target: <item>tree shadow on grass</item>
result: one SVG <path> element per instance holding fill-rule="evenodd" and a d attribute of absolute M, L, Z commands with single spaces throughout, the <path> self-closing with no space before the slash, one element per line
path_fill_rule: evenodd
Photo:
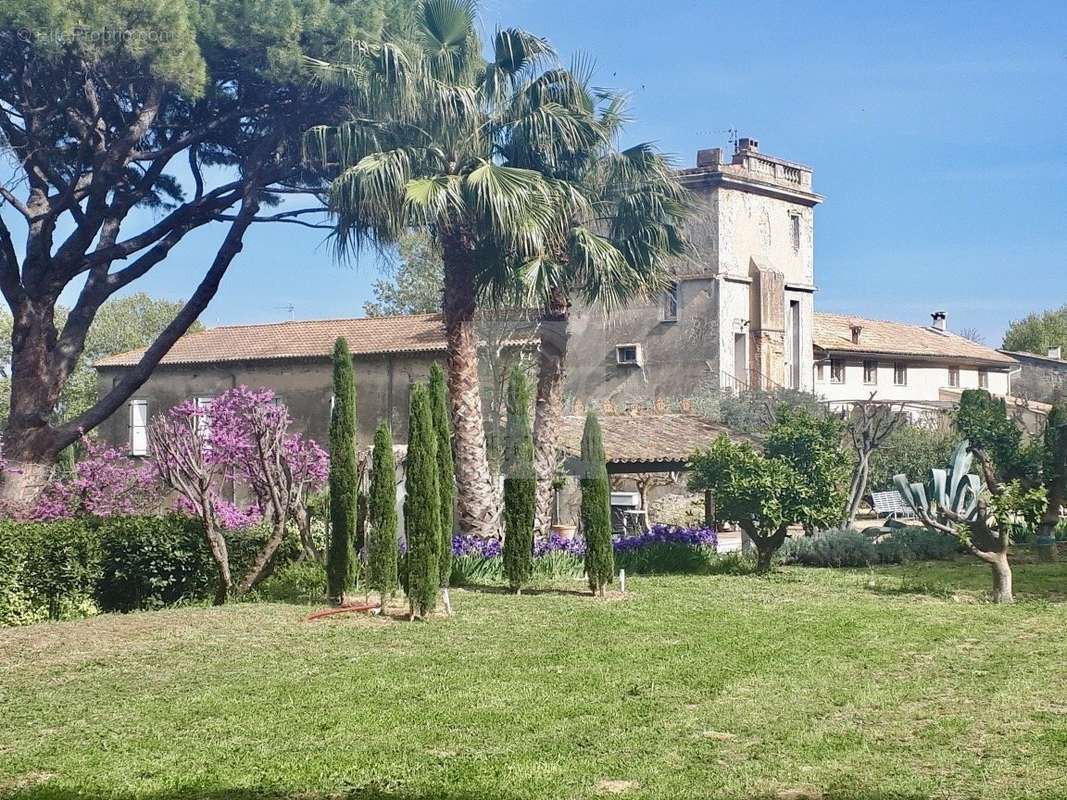
<path fill-rule="evenodd" d="M 47 782 L 21 788 L 0 786 L 0 798 L 7 800 L 84 800 L 89 797 L 105 800 L 514 800 L 515 796 L 495 790 L 491 792 L 451 789 L 404 790 L 374 787 L 343 787 L 327 791 L 285 790 L 265 788 L 235 788 L 188 786 L 152 793 L 130 791 L 110 792 L 94 787 L 83 789 L 49 786 Z"/>
<path fill-rule="evenodd" d="M 522 596 L 538 596 L 543 595 L 566 596 L 592 597 L 592 593 L 588 590 L 570 589 L 554 587 L 531 587 L 522 589 Z M 489 584 L 469 583 L 455 588 L 478 593 L 514 595 L 508 587 Z"/>
<path fill-rule="evenodd" d="M 101 792 L 95 787 L 85 790 L 66 788 L 51 788 L 46 784 L 40 784 L 10 793 L 0 784 L 0 797 L 12 800 L 84 800 L 87 796 L 101 800 L 518 800 L 518 795 L 502 793 L 498 788 L 490 791 L 463 789 L 431 789 L 411 791 L 369 787 L 361 788 L 341 788 L 329 791 L 282 790 L 262 788 L 181 787 L 157 793 L 127 792 Z M 822 791 L 806 787 L 786 788 L 771 792 L 741 793 L 727 796 L 715 795 L 727 800 L 817 800 L 826 796 L 842 800 L 930 800 L 931 795 L 917 792 L 896 792 L 858 786 L 849 786 L 824 795 Z"/>

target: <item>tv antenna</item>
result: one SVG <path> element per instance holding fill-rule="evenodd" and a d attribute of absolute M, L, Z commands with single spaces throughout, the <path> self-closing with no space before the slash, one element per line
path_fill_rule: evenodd
<path fill-rule="evenodd" d="M 286 304 L 273 307 L 276 310 L 282 310 L 287 312 L 289 316 L 290 321 L 294 320 L 295 304 Z"/>
<path fill-rule="evenodd" d="M 739 134 L 738 129 L 734 128 L 730 128 L 725 131 L 728 135 L 728 143 L 733 146 L 736 151 L 739 138 Z"/>

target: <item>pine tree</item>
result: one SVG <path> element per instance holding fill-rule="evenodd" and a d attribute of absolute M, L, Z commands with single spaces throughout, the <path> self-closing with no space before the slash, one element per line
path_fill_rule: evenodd
<path fill-rule="evenodd" d="M 595 412 L 589 411 L 586 418 L 581 445 L 581 523 L 586 545 L 586 570 L 590 587 L 594 594 L 604 595 L 604 587 L 614 579 L 614 559 L 611 534 L 610 491 L 601 431 Z"/>
<path fill-rule="evenodd" d="M 452 436 L 445 374 L 440 364 L 435 362 L 430 369 L 429 390 L 437 448 L 437 469 L 440 500 L 439 520 L 442 534 L 439 556 L 439 567 L 440 585 L 444 590 L 446 610 L 450 610 L 447 593 L 452 565 L 452 538 L 454 527 L 455 482 L 452 449 Z"/>
<path fill-rule="evenodd" d="M 417 384 L 412 387 L 409 426 L 406 478 L 406 494 L 404 506 L 405 531 L 408 546 L 407 561 L 407 590 L 411 616 L 427 614 L 434 609 L 439 586 L 438 555 L 441 544 L 439 494 L 437 475 L 436 438 L 433 427 L 429 393 L 425 385 Z"/>
<path fill-rule="evenodd" d="M 395 594 L 397 586 L 397 522 L 395 468 L 391 431 L 387 423 L 383 421 L 376 431 L 373 450 L 368 503 L 369 533 L 367 545 L 367 591 L 378 591 L 383 608 L 387 598 Z"/>
<path fill-rule="evenodd" d="M 532 558 L 536 484 L 533 466 L 533 443 L 529 416 L 530 392 L 524 372 L 517 365 L 510 376 L 507 397 L 507 422 L 504 458 L 504 518 L 505 536 L 503 552 L 504 569 L 511 589 L 517 593 L 532 576 Z"/>
<path fill-rule="evenodd" d="M 328 594 L 338 603 L 344 602 L 346 594 L 353 584 L 356 566 L 356 555 L 353 545 L 356 523 L 358 489 L 356 447 L 355 393 L 352 359 L 345 339 L 339 338 L 335 343 L 333 358 L 334 403 L 331 415 L 329 434 L 330 442 L 330 469 L 329 476 L 331 535 L 327 560 Z"/>

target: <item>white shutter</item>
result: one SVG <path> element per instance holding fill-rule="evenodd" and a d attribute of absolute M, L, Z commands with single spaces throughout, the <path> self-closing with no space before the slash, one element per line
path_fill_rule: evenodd
<path fill-rule="evenodd" d="M 148 454 L 148 438 L 147 434 L 148 418 L 148 400 L 132 400 L 129 404 L 130 421 L 129 426 L 129 445 L 131 455 L 143 456 Z"/>

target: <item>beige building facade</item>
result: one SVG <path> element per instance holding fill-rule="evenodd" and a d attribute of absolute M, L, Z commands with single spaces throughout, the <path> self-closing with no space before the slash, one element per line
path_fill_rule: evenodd
<path fill-rule="evenodd" d="M 814 209 L 823 199 L 812 190 L 812 168 L 760 152 L 758 142 L 743 137 L 728 160 L 718 148 L 698 152 L 696 167 L 681 171 L 683 182 L 696 194 L 700 205 L 688 232 L 695 248 L 693 259 L 675 265 L 673 287 L 661 298 L 608 312 L 598 309 L 576 308 L 570 325 L 568 394 L 578 398 L 607 400 L 620 407 L 690 396 L 703 389 L 794 388 L 811 392 L 814 273 Z"/>

